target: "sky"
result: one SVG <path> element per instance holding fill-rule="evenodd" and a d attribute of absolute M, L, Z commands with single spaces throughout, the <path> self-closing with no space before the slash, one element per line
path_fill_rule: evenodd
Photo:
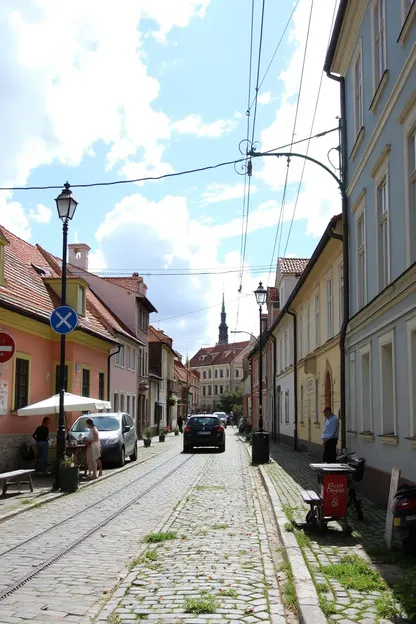
<path fill-rule="evenodd" d="M 264 0 L 263 28 L 261 32 L 262 0 L 254 0 L 252 70 L 250 74 L 251 0 L 120 0 L 116 4 L 93 0 L 2 0 L 0 7 L 0 38 L 3 52 L 0 61 L 0 187 L 54 186 L 112 182 L 176 173 L 240 159 L 246 154 L 247 121 L 256 152 L 264 152 L 338 127 L 339 93 L 337 84 L 323 75 L 323 64 L 338 0 Z M 146 279 L 148 297 L 157 309 L 150 321 L 173 338 L 176 349 L 186 357 L 217 341 L 223 291 L 225 298 L 229 331 L 257 332 L 258 311 L 253 292 L 261 279 L 265 286 L 274 286 L 277 256 L 310 257 L 330 218 L 342 210 L 336 182 L 318 166 L 298 158 L 270 157 L 253 157 L 250 181 L 243 162 L 161 180 L 72 189 L 79 204 L 69 230 L 69 241 L 90 245 L 89 269 L 107 275 L 130 275 L 137 270 Z M 0 191 L 0 224 L 33 244 L 38 243 L 54 254 L 61 255 L 61 227 L 54 200 L 60 190 Z M 334 169 L 338 163 L 338 131 L 292 146 L 293 153 L 307 153 Z M 230 341 L 247 339 L 244 334 L 230 334 Z M 256 107 L 257 75 L 259 87 Z"/>

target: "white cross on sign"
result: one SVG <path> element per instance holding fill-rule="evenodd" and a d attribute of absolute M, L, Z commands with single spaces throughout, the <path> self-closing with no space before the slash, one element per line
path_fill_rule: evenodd
<path fill-rule="evenodd" d="M 72 312 L 68 312 L 65 317 L 63 316 L 58 312 L 56 312 L 56 314 L 59 318 L 60 320 L 58 324 L 57 322 L 56 328 L 58 328 L 63 324 L 64 324 L 70 329 L 72 328 L 71 324 L 68 321 L 72 314 Z"/>

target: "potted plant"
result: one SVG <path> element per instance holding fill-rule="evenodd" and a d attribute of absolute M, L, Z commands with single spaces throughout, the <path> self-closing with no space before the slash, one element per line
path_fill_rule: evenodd
<path fill-rule="evenodd" d="M 178 400 L 178 399 L 177 395 L 173 394 L 169 397 L 168 397 L 167 401 L 170 406 L 174 406 L 177 404 Z"/>
<path fill-rule="evenodd" d="M 145 437 L 143 438 L 144 444 L 145 447 L 149 447 L 151 446 L 152 432 L 152 428 L 149 426 L 147 426 L 144 430 L 144 435 Z"/>
<path fill-rule="evenodd" d="M 67 492 L 73 492 L 77 490 L 79 486 L 79 466 L 75 464 L 75 459 L 73 455 L 64 455 L 59 467 L 59 474 L 60 490 Z"/>
<path fill-rule="evenodd" d="M 174 431 L 174 435 L 177 436 L 179 435 L 179 428 L 176 424 Z"/>
<path fill-rule="evenodd" d="M 168 432 L 168 431 L 167 427 L 162 427 L 159 432 L 159 442 L 165 442 L 165 438 Z"/>

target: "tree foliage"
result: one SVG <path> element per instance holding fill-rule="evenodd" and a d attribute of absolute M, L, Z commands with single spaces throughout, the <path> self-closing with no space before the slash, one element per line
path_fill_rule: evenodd
<path fill-rule="evenodd" d="M 239 416 L 242 412 L 243 395 L 242 390 L 236 389 L 225 393 L 220 396 L 220 403 L 221 407 L 224 412 L 229 413 L 233 412 Z"/>

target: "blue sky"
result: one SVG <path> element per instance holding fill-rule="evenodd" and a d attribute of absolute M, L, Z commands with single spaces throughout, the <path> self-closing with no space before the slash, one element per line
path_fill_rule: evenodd
<path fill-rule="evenodd" d="M 17 6 L 10 0 L 0 6 L 0 34 L 8 43 L 6 56 L 0 63 L 0 76 L 6 96 L 0 106 L 2 133 L 6 138 L 0 158 L 0 183 L 7 186 L 102 182 L 175 172 L 239 158 L 239 143 L 245 138 L 251 1 L 243 0 L 121 0 L 117 15 L 96 0 L 55 3 L 51 0 L 26 0 Z M 112 274 L 144 273 L 149 297 L 159 310 L 153 322 L 172 336 L 179 351 L 185 354 L 216 340 L 222 289 L 226 292 L 229 329 L 255 330 L 257 318 L 254 297 L 250 295 L 260 279 L 273 286 L 274 271 L 254 269 L 271 265 L 274 240 L 280 255 L 310 256 L 329 218 L 341 210 L 338 192 L 330 177 L 308 164 L 305 170 L 290 238 L 288 234 L 303 163 L 291 159 L 284 210 L 281 214 L 287 161 L 271 158 L 253 160 L 252 188 L 241 298 L 238 293 L 240 282 L 243 177 L 232 166 L 156 182 L 73 190 L 79 202 L 69 237 L 91 245 L 90 268 Z M 289 28 L 259 93 L 255 138 L 263 150 L 291 142 L 311 5 L 313 9 L 294 140 L 309 136 L 335 4 L 333 0 L 299 0 Z M 60 255 L 61 235 L 54 204 L 55 190 L 5 193 L 0 194 L 0 223 L 21 236 Z M 266 0 L 260 76 L 262 78 L 295 3 L 291 0 Z M 338 96 L 336 85 L 323 78 L 313 134 L 337 126 Z M 338 144 L 335 133 L 311 142 L 309 154 L 325 161 L 328 150 Z M 256 73 L 262 0 L 255 0 L 254 56 L 252 94 Z M 154 270 L 165 271 L 165 275 L 146 275 Z M 276 229 L 282 213 L 283 231 Z M 218 274 L 189 276 L 189 272 Z M 306 142 L 294 151 L 306 150 Z"/>

